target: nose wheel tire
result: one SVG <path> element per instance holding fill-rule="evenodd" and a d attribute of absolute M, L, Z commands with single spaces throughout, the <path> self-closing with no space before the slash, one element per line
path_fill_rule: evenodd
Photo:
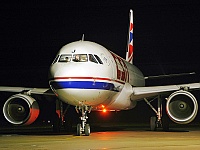
<path fill-rule="evenodd" d="M 90 126 L 91 125 L 87 124 L 85 126 L 85 135 L 88 136 L 90 135 Z"/>
<path fill-rule="evenodd" d="M 77 124 L 77 136 L 81 136 L 83 131 L 84 133 L 85 131 L 85 136 L 89 136 L 90 134 L 90 126 L 91 125 L 87 124 L 84 126 L 84 130 L 81 125 L 82 124 Z"/>
<path fill-rule="evenodd" d="M 82 132 L 82 129 L 81 124 L 77 124 L 77 136 L 81 136 Z"/>

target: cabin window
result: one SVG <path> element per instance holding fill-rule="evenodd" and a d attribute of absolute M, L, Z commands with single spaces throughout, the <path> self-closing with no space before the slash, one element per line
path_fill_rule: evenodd
<path fill-rule="evenodd" d="M 89 61 L 96 63 L 98 63 L 94 56 L 91 54 L 89 54 Z"/>
<path fill-rule="evenodd" d="M 94 55 L 96 59 L 97 59 L 100 64 L 104 64 L 103 63 L 100 58 L 96 55 Z"/>
<path fill-rule="evenodd" d="M 68 54 L 63 54 L 65 55 L 61 55 L 59 59 L 59 62 L 70 62 L 72 57 L 72 55 Z"/>

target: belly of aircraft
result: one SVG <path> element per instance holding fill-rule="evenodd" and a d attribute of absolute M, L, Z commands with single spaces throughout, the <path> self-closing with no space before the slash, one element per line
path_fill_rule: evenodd
<path fill-rule="evenodd" d="M 91 106 L 95 107 L 99 105 L 105 105 L 109 104 L 112 100 L 112 98 L 116 93 L 116 91 L 105 90 L 89 89 L 58 89 L 60 90 L 56 90 L 56 94 L 57 93 L 59 98 L 64 102 L 69 104 L 77 106 L 82 104 Z"/>

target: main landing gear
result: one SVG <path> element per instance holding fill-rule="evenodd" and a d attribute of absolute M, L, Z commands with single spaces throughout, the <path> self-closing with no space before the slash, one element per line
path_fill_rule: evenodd
<path fill-rule="evenodd" d="M 65 107 L 64 108 L 63 102 L 58 99 L 56 101 L 56 109 L 55 113 L 54 113 L 52 118 L 53 120 L 52 119 L 53 125 L 53 131 L 57 133 L 61 132 L 60 131 L 64 129 L 66 131 L 71 132 L 72 130 L 72 123 L 73 121 L 70 109 L 70 105 L 68 105 Z"/>
<path fill-rule="evenodd" d="M 169 124 L 168 119 L 166 115 L 163 115 L 162 110 L 162 100 L 160 95 L 157 95 L 159 96 L 153 99 L 154 100 L 148 101 L 145 97 L 144 99 L 146 103 L 147 103 L 156 114 L 157 117 L 154 116 L 150 118 L 150 129 L 151 131 L 155 131 L 157 128 L 162 127 L 164 131 L 168 131 L 169 129 Z M 154 107 L 151 103 L 151 102 L 155 100 L 156 98 L 158 101 L 158 106 L 157 111 Z"/>
<path fill-rule="evenodd" d="M 92 108 L 91 106 L 87 106 L 83 105 L 84 106 L 76 106 L 76 109 L 77 113 L 81 113 L 81 117 L 80 118 L 82 122 L 81 124 L 77 124 L 77 136 L 79 136 L 83 134 L 83 133 L 87 136 L 91 135 L 90 134 L 90 125 L 88 124 L 86 124 L 88 117 L 87 118 L 87 113 L 90 113 Z"/>

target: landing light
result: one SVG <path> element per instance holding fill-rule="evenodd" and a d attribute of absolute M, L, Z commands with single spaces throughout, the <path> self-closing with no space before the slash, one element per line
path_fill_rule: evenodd
<path fill-rule="evenodd" d="M 105 109 L 102 110 L 104 114 L 105 113 L 108 111 Z"/>
<path fill-rule="evenodd" d="M 108 112 L 107 111 L 104 105 L 101 105 L 102 111 L 104 113 Z"/>

